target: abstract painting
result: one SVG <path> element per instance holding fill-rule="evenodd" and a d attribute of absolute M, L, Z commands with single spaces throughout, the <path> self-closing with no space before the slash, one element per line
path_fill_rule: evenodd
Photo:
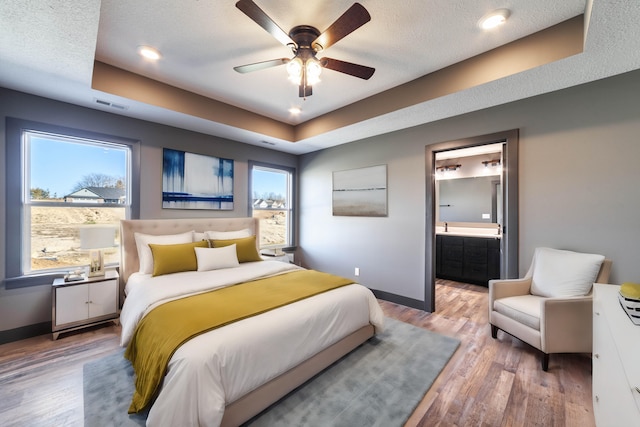
<path fill-rule="evenodd" d="M 387 165 L 376 166 L 333 172 L 333 216 L 369 216 L 380 217 L 387 216 Z"/>
<path fill-rule="evenodd" d="M 234 182 L 234 160 L 226 159 L 163 148 L 163 184 L 162 207 L 173 209 L 196 209 L 233 210 L 234 204 L 233 194 Z"/>

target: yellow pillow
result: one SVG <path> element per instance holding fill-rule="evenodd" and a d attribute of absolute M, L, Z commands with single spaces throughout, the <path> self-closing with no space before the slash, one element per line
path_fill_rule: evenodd
<path fill-rule="evenodd" d="M 211 245 L 213 248 L 217 248 L 236 244 L 237 256 L 240 263 L 256 261 L 263 261 L 259 254 L 256 247 L 256 236 L 250 236 L 250 237 L 234 239 L 218 240 L 211 240 Z"/>
<path fill-rule="evenodd" d="M 194 247 L 209 247 L 208 242 L 205 240 L 197 242 L 167 245 L 149 244 L 152 253 L 153 261 L 153 271 L 152 275 L 156 276 L 173 273 L 187 271 L 193 271 L 197 270 L 197 259 Z"/>
<path fill-rule="evenodd" d="M 636 283 L 628 282 L 624 282 L 621 286 L 619 291 L 622 296 L 626 298 L 631 299 L 640 300 L 640 284 Z"/>

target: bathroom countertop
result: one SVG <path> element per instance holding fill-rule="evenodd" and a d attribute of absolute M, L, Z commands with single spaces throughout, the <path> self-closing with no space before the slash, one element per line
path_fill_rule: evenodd
<path fill-rule="evenodd" d="M 451 236 L 471 237 L 488 238 L 495 238 L 499 239 L 503 236 L 501 234 L 497 234 L 497 230 L 490 228 L 473 228 L 453 227 L 449 227 L 448 231 L 444 231 L 444 227 L 436 227 L 436 235 Z"/>

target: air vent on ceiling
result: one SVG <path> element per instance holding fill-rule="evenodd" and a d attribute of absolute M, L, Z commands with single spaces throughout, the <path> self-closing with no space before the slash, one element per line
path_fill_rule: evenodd
<path fill-rule="evenodd" d="M 100 99 L 94 98 L 94 101 L 98 104 L 104 106 L 110 107 L 121 110 L 126 110 L 130 107 L 124 105 L 112 103 L 112 102 Z"/>
<path fill-rule="evenodd" d="M 270 145 L 275 146 L 276 144 L 275 142 L 271 142 L 263 140 L 260 142 L 267 145 Z"/>

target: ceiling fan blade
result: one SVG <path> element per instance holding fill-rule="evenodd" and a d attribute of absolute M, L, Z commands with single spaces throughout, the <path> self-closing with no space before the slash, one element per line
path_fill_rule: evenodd
<path fill-rule="evenodd" d="M 234 70 L 240 73 L 247 73 L 264 69 L 285 64 L 291 61 L 287 58 L 282 58 L 266 61 L 249 64 L 234 67 Z"/>
<path fill-rule="evenodd" d="M 323 67 L 329 69 L 354 76 L 363 79 L 367 80 L 375 73 L 375 68 L 373 68 L 344 61 L 339 60 L 325 57 L 326 58 L 319 59 Z"/>
<path fill-rule="evenodd" d="M 320 45 L 322 49 L 326 49 L 369 21 L 371 20 L 371 17 L 367 10 L 359 3 L 354 3 L 352 6 L 312 42 L 311 46 L 315 48 L 316 43 Z"/>
<path fill-rule="evenodd" d="M 290 44 L 295 44 L 295 42 L 289 37 L 287 33 L 283 30 L 261 9 L 251 0 L 241 0 L 236 3 L 236 7 L 246 14 L 251 19 L 273 36 L 281 43 L 286 46 Z"/>

